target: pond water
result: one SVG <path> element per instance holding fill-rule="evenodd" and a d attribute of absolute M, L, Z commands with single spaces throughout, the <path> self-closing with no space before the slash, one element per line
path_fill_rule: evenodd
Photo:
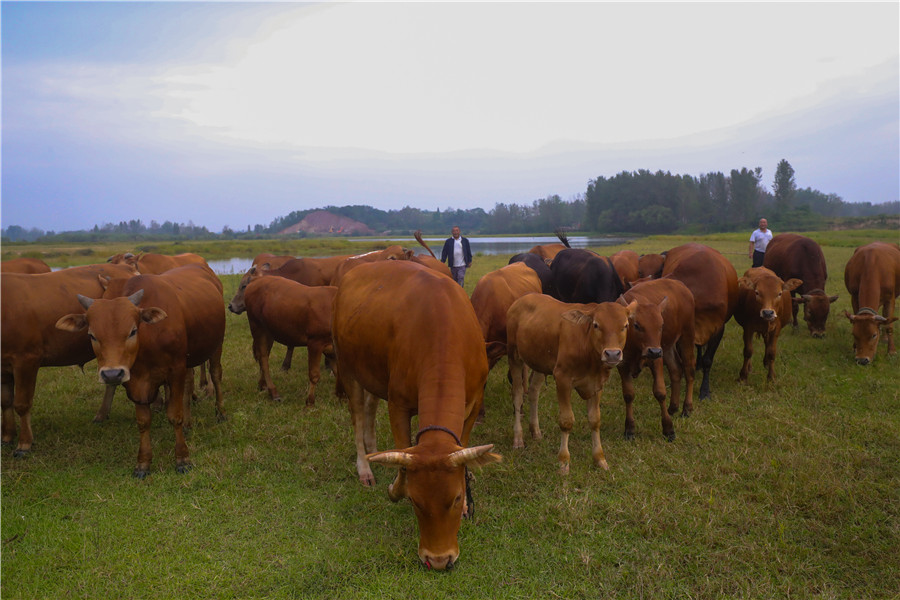
<path fill-rule="evenodd" d="M 495 255 L 501 254 L 510 256 L 530 250 L 535 245 L 551 244 L 560 242 L 555 236 L 521 236 L 517 237 L 469 237 L 472 254 Z M 235 257 L 235 258 L 207 261 L 211 268 L 220 275 L 245 273 L 252 264 L 252 257 Z M 578 248 L 618 245 L 626 242 L 630 238 L 622 238 L 582 236 L 572 236 L 568 238 L 571 247 Z M 356 242 L 366 242 L 377 241 L 394 242 L 414 250 L 418 254 L 428 254 L 426 250 L 415 241 L 407 238 L 381 238 L 377 239 L 367 238 L 363 240 L 350 240 Z M 423 237 L 424 240 L 439 257 L 445 237 Z"/>

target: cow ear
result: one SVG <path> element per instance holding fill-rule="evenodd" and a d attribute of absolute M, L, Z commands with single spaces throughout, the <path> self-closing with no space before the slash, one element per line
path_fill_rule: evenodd
<path fill-rule="evenodd" d="M 167 318 L 167 313 L 161 309 L 156 307 L 150 307 L 148 308 L 141 309 L 141 320 L 148 324 L 154 324 Z"/>
<path fill-rule="evenodd" d="M 668 297 L 666 296 L 665 295 L 658 305 L 660 312 L 664 311 L 667 305 L 668 301 Z"/>
<path fill-rule="evenodd" d="M 629 319 L 634 316 L 635 313 L 638 305 L 637 300 L 634 300 L 626 306 L 627 312 L 628 310 L 628 315 Z"/>
<path fill-rule="evenodd" d="M 755 289 L 752 280 L 745 276 L 739 279 L 738 282 L 739 289 L 748 289 L 750 290 Z"/>
<path fill-rule="evenodd" d="M 791 291 L 802 285 L 803 281 L 796 278 L 792 278 L 784 282 L 782 287 L 783 291 Z"/>
<path fill-rule="evenodd" d="M 62 317 L 56 322 L 55 327 L 58 329 L 71 332 L 77 332 L 87 328 L 87 321 L 86 314 L 70 314 Z"/>
<path fill-rule="evenodd" d="M 838 300 L 839 295 L 833 295 L 835 296 L 831 296 L 827 299 L 829 299 L 829 303 L 833 303 Z"/>
<path fill-rule="evenodd" d="M 452 466 L 463 466 L 480 467 L 490 464 L 497 463 L 502 461 L 502 456 L 498 454 L 490 452 L 493 448 L 493 444 L 465 448 L 454 452 L 449 455 L 449 461 Z"/>
<path fill-rule="evenodd" d="M 592 322 L 593 318 L 589 315 L 579 310 L 573 309 L 567 311 L 561 315 L 562 319 L 572 322 L 578 325 L 583 325 Z"/>
<path fill-rule="evenodd" d="M 411 464 L 414 460 L 413 454 L 402 451 L 393 450 L 389 451 L 385 451 L 368 454 L 366 457 L 370 462 L 374 462 L 388 466 L 405 467 Z"/>
<path fill-rule="evenodd" d="M 413 250 L 405 249 L 404 251 L 404 255 L 406 260 L 411 260 L 415 254 Z"/>
<path fill-rule="evenodd" d="M 100 284 L 104 291 L 108 289 L 109 284 L 111 280 L 108 276 L 101 274 L 98 275 L 98 280 Z"/>
<path fill-rule="evenodd" d="M 844 310 L 842 314 L 852 323 L 854 321 L 855 317 L 848 312 L 849 311 Z"/>
<path fill-rule="evenodd" d="M 617 299 L 616 301 L 617 303 L 627 307 L 628 303 L 627 299 L 623 296 L 625 295 L 620 295 Z"/>
<path fill-rule="evenodd" d="M 795 306 L 803 305 L 808 303 L 809 297 L 807 296 L 802 296 L 798 297 L 792 297 L 792 304 Z"/>

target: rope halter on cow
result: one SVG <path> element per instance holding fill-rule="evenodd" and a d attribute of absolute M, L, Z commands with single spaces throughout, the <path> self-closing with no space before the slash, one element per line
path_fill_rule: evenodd
<path fill-rule="evenodd" d="M 470 484 L 474 476 L 466 465 L 465 470 L 466 494 L 466 499 L 468 510 L 463 514 L 466 518 L 474 516 L 474 502 Z M 429 425 L 422 428 L 417 432 L 414 445 L 418 445 L 420 437 L 425 433 L 429 431 L 441 431 L 450 434 L 458 446 L 463 447 L 462 442 L 455 432 L 445 427 L 437 425 Z"/>

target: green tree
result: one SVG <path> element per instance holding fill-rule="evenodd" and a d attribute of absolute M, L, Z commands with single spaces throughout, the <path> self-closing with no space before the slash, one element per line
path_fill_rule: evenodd
<path fill-rule="evenodd" d="M 797 189 L 794 177 L 795 171 L 786 159 L 782 159 L 777 166 L 773 184 L 774 197 L 776 214 L 780 214 L 784 213 L 793 206 L 796 195 Z"/>

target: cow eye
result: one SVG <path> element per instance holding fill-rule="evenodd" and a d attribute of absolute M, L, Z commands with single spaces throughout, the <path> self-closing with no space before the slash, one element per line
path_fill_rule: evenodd
<path fill-rule="evenodd" d="M 634 325 L 634 329 L 639 332 L 643 331 L 643 329 L 639 323 L 635 322 Z"/>
<path fill-rule="evenodd" d="M 134 337 L 137 333 L 137 327 L 133 327 L 133 328 L 129 334 L 128 338 Z"/>
<path fill-rule="evenodd" d="M 96 342 L 97 341 L 95 336 L 94 336 L 92 332 L 88 332 L 88 336 L 90 341 L 92 342 Z"/>

